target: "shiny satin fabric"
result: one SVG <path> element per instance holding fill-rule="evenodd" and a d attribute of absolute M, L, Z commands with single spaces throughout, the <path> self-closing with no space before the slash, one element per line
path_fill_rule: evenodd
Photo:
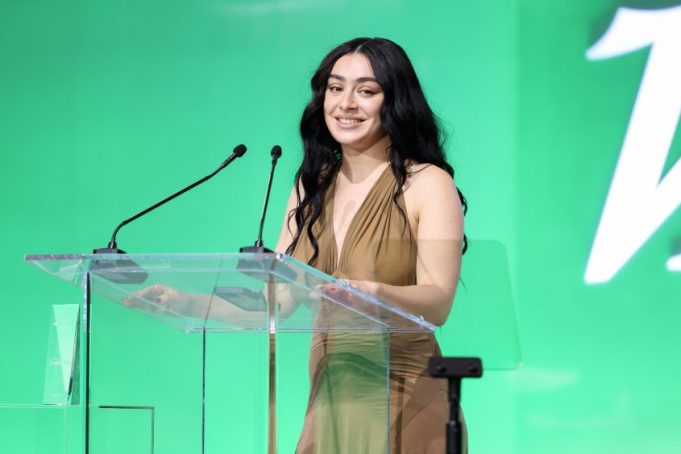
<path fill-rule="evenodd" d="M 378 335 L 338 333 L 325 333 L 313 335 L 310 360 L 310 395 L 303 429 L 296 454 L 366 453 L 417 454 L 442 454 L 445 449 L 445 427 L 449 410 L 446 381 L 429 377 L 426 370 L 428 358 L 441 352 L 433 333 L 397 333 Z M 313 228 L 319 245 L 319 253 L 315 266 L 324 272 L 338 278 L 375 281 L 395 285 L 412 285 L 416 283 L 416 243 L 412 229 L 402 213 L 406 213 L 403 196 L 398 198 L 399 209 L 393 201 L 396 182 L 390 168 L 386 167 L 353 218 L 339 253 L 333 229 L 333 200 L 335 186 L 331 186 L 325 195 L 323 212 Z M 302 235 L 292 256 L 307 263 L 312 254 L 312 247 L 306 235 Z M 319 317 L 352 317 L 351 311 L 333 308 L 330 312 L 321 310 Z M 464 426 L 464 454 L 468 450 Z"/>

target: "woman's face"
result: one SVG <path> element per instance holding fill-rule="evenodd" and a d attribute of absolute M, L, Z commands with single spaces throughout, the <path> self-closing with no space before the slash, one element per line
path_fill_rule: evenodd
<path fill-rule="evenodd" d="M 381 87 L 376 80 L 368 59 L 360 53 L 354 53 L 341 56 L 334 65 L 328 80 L 324 101 L 324 114 L 326 124 L 333 138 L 341 145 L 344 150 L 351 149 L 357 151 L 363 151 L 375 144 L 386 135 L 381 123 L 380 114 L 384 99 L 384 94 Z"/>

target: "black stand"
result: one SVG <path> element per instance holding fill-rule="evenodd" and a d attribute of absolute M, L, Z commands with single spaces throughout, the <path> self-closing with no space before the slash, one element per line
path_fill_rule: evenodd
<path fill-rule="evenodd" d="M 450 419 L 446 424 L 446 454 L 460 454 L 463 452 L 462 448 L 461 425 L 459 414 L 461 382 L 461 378 L 478 378 L 482 376 L 482 362 L 480 358 L 430 357 L 428 365 L 428 372 L 432 377 L 448 379 L 450 408 Z"/>

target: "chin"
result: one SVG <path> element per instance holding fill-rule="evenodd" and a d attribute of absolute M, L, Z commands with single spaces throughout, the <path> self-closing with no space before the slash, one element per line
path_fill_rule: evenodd
<path fill-rule="evenodd" d="M 358 144 L 363 141 L 363 137 L 358 137 L 352 134 L 345 132 L 332 131 L 331 134 L 335 141 L 341 145 L 350 146 Z"/>
<path fill-rule="evenodd" d="M 361 150 L 370 147 L 366 145 L 366 141 L 361 139 L 357 140 L 339 138 L 342 140 L 335 139 L 342 147 L 347 147 L 356 150 Z"/>

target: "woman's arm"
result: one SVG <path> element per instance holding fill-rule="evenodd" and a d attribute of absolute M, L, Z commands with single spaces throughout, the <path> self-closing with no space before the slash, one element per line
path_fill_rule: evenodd
<path fill-rule="evenodd" d="M 431 165 L 419 168 L 411 175 L 404 193 L 407 209 L 415 229 L 418 251 L 416 268 L 417 284 L 410 286 L 395 286 L 376 282 L 362 281 L 351 281 L 352 285 L 362 291 L 414 314 L 422 316 L 431 323 L 439 326 L 444 324 L 451 309 L 460 273 L 463 236 L 463 215 L 461 203 L 452 179 L 444 170 Z"/>

